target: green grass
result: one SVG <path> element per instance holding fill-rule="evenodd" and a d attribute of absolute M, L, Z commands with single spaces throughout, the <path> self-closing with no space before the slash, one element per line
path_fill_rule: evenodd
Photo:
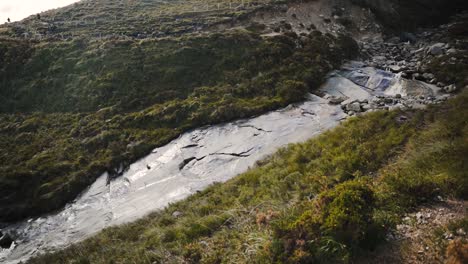
<path fill-rule="evenodd" d="M 242 19 L 259 10 L 287 2 L 271 0 L 252 1 L 232 0 L 228 1 L 200 0 L 176 0 L 164 1 L 142 0 L 135 1 L 129 0 L 118 1 L 110 0 L 84 0 L 63 8 L 44 12 L 38 17 L 32 16 L 22 21 L 0 26 L 0 35 L 11 36 L 26 36 L 34 38 L 39 35 L 43 38 L 56 39 L 74 38 L 80 36 L 114 38 L 124 37 L 141 38 L 149 38 L 173 36 L 177 36 L 189 33 L 203 31 L 222 23 L 230 23 Z"/>
<path fill-rule="evenodd" d="M 257 167 L 223 184 L 216 184 L 199 193 L 133 223 L 106 229 L 93 237 L 59 252 L 45 255 L 33 259 L 30 263 L 182 263 L 264 263 L 268 262 L 289 263 L 348 263 L 355 256 L 372 248 L 383 240 L 385 233 L 394 227 L 401 215 L 415 206 L 433 199 L 436 195 L 466 197 L 467 131 L 467 108 L 467 91 L 444 105 L 409 113 L 395 112 L 378 112 L 351 119 L 335 129 L 304 143 L 291 145 L 259 163 Z M 403 114 L 410 118 L 402 123 L 398 117 Z M 176 218 L 171 215 L 175 211 L 183 212 L 182 216 Z M 428 162 L 421 162 L 422 156 Z"/>
<path fill-rule="evenodd" d="M 86 38 L 47 43 L 8 39 L 0 44 L 2 85 L 0 91 L 0 156 L 2 160 L 0 167 L 0 206 L 2 220 L 13 220 L 57 209 L 73 198 L 105 171 L 112 171 L 121 164 L 125 166 L 148 153 L 154 148 L 165 144 L 188 129 L 256 115 L 303 100 L 305 93 L 318 87 L 327 73 L 355 54 L 357 49 L 354 41 L 344 36 L 336 37 L 314 33 L 302 36 L 291 33 L 280 36 L 264 38 L 250 31 L 238 30 L 220 34 L 214 33 L 201 36 L 187 36 L 162 40 L 94 41 Z"/>

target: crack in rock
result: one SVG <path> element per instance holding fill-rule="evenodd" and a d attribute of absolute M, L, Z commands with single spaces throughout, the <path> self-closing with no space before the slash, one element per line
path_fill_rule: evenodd
<path fill-rule="evenodd" d="M 212 153 L 208 155 L 226 155 L 238 157 L 248 157 L 252 154 L 246 154 L 248 153 L 255 148 L 253 148 L 253 147 L 251 148 L 246 151 L 245 151 L 238 153 L 225 153 L 221 152 L 217 153 Z"/>
<path fill-rule="evenodd" d="M 302 108 L 300 108 L 301 110 L 301 115 L 305 116 L 309 115 L 310 116 L 315 116 L 316 114 L 307 110 L 306 110 Z"/>
<path fill-rule="evenodd" d="M 196 147 L 200 146 L 197 144 L 191 144 L 187 145 L 181 148 L 184 149 Z"/>
<path fill-rule="evenodd" d="M 183 160 L 179 165 L 179 170 L 181 170 L 189 163 L 194 160 L 199 161 L 205 158 L 207 156 L 203 156 L 199 158 L 195 157 L 191 157 Z"/>
<path fill-rule="evenodd" d="M 269 133 L 273 131 L 267 130 L 265 130 L 261 128 L 255 127 L 257 126 L 249 125 L 239 125 L 239 127 L 244 128 L 248 128 L 246 127 L 251 128 L 256 129 L 256 130 Z"/>

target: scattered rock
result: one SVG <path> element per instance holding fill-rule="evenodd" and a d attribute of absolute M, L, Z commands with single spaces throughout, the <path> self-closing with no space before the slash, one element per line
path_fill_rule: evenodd
<path fill-rule="evenodd" d="M 346 108 L 348 111 L 352 111 L 356 113 L 358 113 L 362 111 L 361 106 L 359 102 L 353 102 L 355 103 L 351 103 L 346 106 Z"/>
<path fill-rule="evenodd" d="M 446 46 L 446 44 L 444 43 L 438 43 L 429 47 L 428 52 L 429 54 L 437 56 L 443 54 L 444 50 L 444 49 Z"/>
<path fill-rule="evenodd" d="M 452 93 L 456 91 L 457 89 L 457 88 L 453 83 L 452 85 L 446 86 L 443 88 L 446 93 Z"/>
<path fill-rule="evenodd" d="M 389 67 L 389 68 L 392 72 L 397 73 L 402 71 L 402 67 L 401 67 L 397 65 L 392 65 L 390 66 Z"/>
<path fill-rule="evenodd" d="M 423 73 L 422 76 L 425 80 L 431 80 L 435 78 L 434 74 L 428 73 Z"/>
<path fill-rule="evenodd" d="M 466 236 L 466 232 L 462 229 L 464 228 L 460 228 L 456 231 L 457 235 L 462 236 Z"/>
<path fill-rule="evenodd" d="M 453 48 L 452 48 L 448 50 L 447 49 L 447 54 L 456 54 L 457 52 L 457 50 Z"/>
<path fill-rule="evenodd" d="M 338 105 L 340 104 L 347 99 L 344 99 L 346 98 L 333 96 L 331 97 L 330 97 L 328 102 L 330 102 L 328 103 L 334 105 Z"/>
<path fill-rule="evenodd" d="M 174 211 L 172 214 L 173 217 L 176 218 L 177 218 L 183 215 L 183 213 L 179 211 Z"/>

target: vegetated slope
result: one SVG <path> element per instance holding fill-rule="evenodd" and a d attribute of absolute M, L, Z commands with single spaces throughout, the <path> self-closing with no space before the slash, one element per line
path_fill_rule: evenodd
<path fill-rule="evenodd" d="M 189 198 L 131 224 L 109 228 L 91 238 L 62 251 L 34 258 L 30 263 L 107 263 L 111 262 L 170 263 L 346 263 L 383 242 L 387 232 L 395 227 L 403 213 L 420 204 L 429 202 L 439 195 L 467 198 L 468 132 L 468 91 L 464 90 L 459 96 L 441 105 L 410 112 L 374 112 L 358 118 L 352 118 L 339 127 L 305 143 L 292 145 L 259 163 L 257 167 L 224 184 L 217 184 Z"/>
<path fill-rule="evenodd" d="M 203 31 L 216 24 L 233 23 L 256 11 L 287 3 L 287 1 L 266 0 L 254 1 L 232 0 L 228 1 L 200 0 L 173 0 L 169 1 L 147 0 L 123 0 L 119 1 L 111 0 L 83 0 L 70 6 L 41 13 L 39 16 L 34 15 L 20 22 L 15 22 L 1 31 L 3 35 L 33 37 L 56 39 L 62 39 L 85 36 L 107 38 L 121 36 L 140 38 L 173 36 L 193 32 Z"/>
<path fill-rule="evenodd" d="M 298 36 L 285 25 L 281 35 L 262 37 L 262 27 L 252 27 L 200 34 L 189 34 L 161 39 L 147 38 L 141 39 L 128 36 L 97 38 L 85 32 L 69 38 L 57 39 L 54 33 L 42 40 L 10 33 L 21 24 L 35 23 L 27 21 L 6 26 L 7 32 L 0 40 L 1 67 L 0 74 L 0 137 L 0 162 L 0 200 L 1 220 L 14 220 L 56 209 L 72 199 L 104 172 L 115 173 L 115 168 L 127 165 L 190 128 L 259 114 L 303 99 L 304 95 L 318 86 L 327 72 L 356 55 L 358 48 L 352 39 L 343 35 L 335 36 L 311 30 Z M 51 12 L 63 16 L 81 12 L 79 8 L 84 3 Z M 148 11 L 145 6 L 152 3 L 140 0 L 134 8 Z M 109 1 L 96 1 L 99 6 L 114 5 Z M 46 13 L 39 18 L 30 18 L 41 21 L 49 17 Z M 88 15 L 97 9 L 98 14 L 102 8 L 95 6 Z M 65 22 L 63 30 L 67 30 Z"/>

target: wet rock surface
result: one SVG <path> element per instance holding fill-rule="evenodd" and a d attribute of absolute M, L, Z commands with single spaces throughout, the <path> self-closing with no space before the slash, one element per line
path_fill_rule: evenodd
<path fill-rule="evenodd" d="M 18 246 L 12 250 L 0 252 L 0 262 L 16 263 L 46 250 L 55 250 L 81 240 L 109 226 L 128 222 L 134 220 L 203 189 L 215 182 L 223 182 L 245 171 L 257 161 L 286 144 L 303 141 L 335 126 L 346 116 L 339 105 L 329 105 L 325 99 L 310 94 L 306 102 L 294 105 L 250 119 L 197 129 L 184 134 L 167 145 L 156 149 L 148 156 L 133 164 L 117 178 L 109 178 L 107 174 L 101 176 L 88 190 L 58 213 L 10 225 L 6 229 L 16 231 L 18 238 Z M 174 212 L 173 217 L 179 217 L 184 212 Z"/>
<path fill-rule="evenodd" d="M 327 100 L 330 105 L 340 105 L 343 111 L 350 116 L 361 114 L 365 112 L 380 110 L 392 110 L 397 108 L 405 110 L 408 109 L 418 109 L 430 104 L 436 104 L 445 101 L 449 96 L 441 91 L 437 86 L 416 80 L 405 79 L 399 74 L 367 66 L 364 62 L 351 62 L 344 65 L 342 69 L 331 73 L 326 84 L 322 87 L 320 95 Z"/>

